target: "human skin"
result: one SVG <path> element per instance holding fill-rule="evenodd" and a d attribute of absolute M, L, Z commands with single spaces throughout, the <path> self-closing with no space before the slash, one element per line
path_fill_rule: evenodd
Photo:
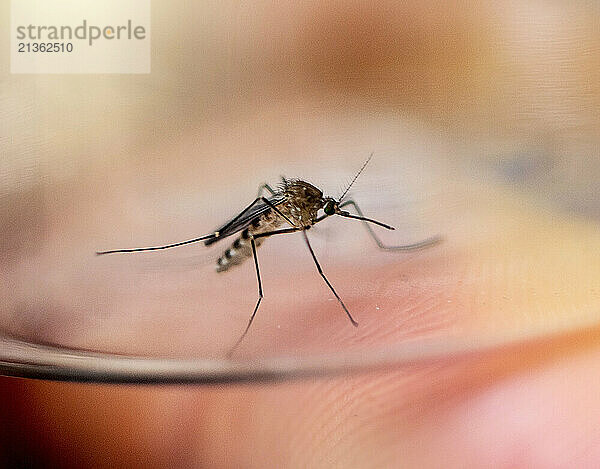
<path fill-rule="evenodd" d="M 378 151 L 361 192 L 374 217 L 398 226 L 392 240 L 426 235 L 437 226 L 446 237 L 442 246 L 390 260 L 366 249 L 370 241 L 358 224 L 343 250 L 332 241 L 344 223 L 335 222 L 325 240 L 314 233 L 326 271 L 349 306 L 358 310 L 359 330 L 352 328 L 321 282 L 300 241 L 270 240 L 259 250 L 267 281 L 264 305 L 241 354 L 293 349 L 392 346 L 423 336 L 465 338 L 474 348 L 470 353 L 416 366 L 280 383 L 206 387 L 110 386 L 3 379 L 1 386 L 6 424 L 1 426 L 6 466 L 23 457 L 45 466 L 143 467 L 593 467 L 600 457 L 597 372 L 600 301 L 597 223 L 588 220 L 597 198 L 585 206 L 587 184 L 597 172 L 600 89 L 597 55 L 585 52 L 599 50 L 592 8 L 534 3 L 500 9 L 482 2 L 472 9 L 379 4 L 377 8 L 358 3 L 310 7 L 292 5 L 248 10 L 205 8 L 199 33 L 198 16 L 188 15 L 177 35 L 155 46 L 166 51 L 179 39 L 199 41 L 206 56 L 197 66 L 191 50 L 157 56 L 152 72 L 164 93 L 148 93 L 147 82 L 102 81 L 99 77 L 69 78 L 69 90 L 46 77 L 37 86 L 60 89 L 41 110 L 106 111 L 104 102 L 127 101 L 113 111 L 112 119 L 84 120 L 84 129 L 96 128 L 98 136 L 67 138 L 74 121 L 57 123 L 42 115 L 39 125 L 51 156 L 39 166 L 50 174 L 42 190 L 14 197 L 21 209 L 2 238 L 23 240 L 17 247 L 2 243 L 5 266 L 25 264 L 27 250 L 41 240 L 45 247 L 33 257 L 40 271 L 51 274 L 59 252 L 75 265 L 88 265 L 81 256 L 110 242 L 164 240 L 210 222 L 209 230 L 267 174 L 274 177 L 303 157 L 310 159 L 298 168 L 328 183 L 351 174 L 373 148 Z M 209 271 L 178 271 L 168 264 L 160 277 L 140 277 L 135 259 L 110 259 L 100 266 L 94 296 L 124 282 L 139 290 L 113 295 L 134 318 L 83 319 L 76 313 L 62 313 L 81 322 L 69 330 L 39 310 L 29 322 L 9 324 L 31 338 L 123 352 L 173 356 L 222 353 L 222 344 L 234 341 L 254 302 L 255 287 L 251 264 L 226 279 Z M 389 163 L 414 187 L 423 177 L 428 184 L 415 200 L 434 200 L 409 210 L 423 213 L 423 227 L 409 217 L 409 232 L 402 230 L 401 210 L 386 209 L 381 188 L 368 195 L 368 182 L 384 176 Z M 551 161 L 552 177 L 539 174 L 523 188 L 465 168 L 486 168 L 502 155 L 532 151 Z M 215 292 L 215 305 L 231 304 L 225 317 L 200 315 L 196 306 L 205 291 Z M 179 314 L 170 321 L 149 314 L 154 306 L 147 297 L 163 306 L 177 300 Z M 5 92 L 11 105 L 31 83 L 11 76 Z M 4 142 L 17 161 L 25 129 L 11 123 L 15 143 Z M 66 289 L 52 292 L 57 305 L 71 305 L 81 292 Z M 199 220 L 169 207 L 200 201 Z M 425 177 L 410 150 L 421 151 L 435 175 Z M 99 97 L 80 104 L 76 84 L 89 86 Z M 295 284 L 283 275 L 278 259 L 292 259 Z M 182 96 L 165 93 L 166 82 L 183 88 Z M 202 333 L 213 323 L 215 350 Z M 228 57 L 222 41 L 242 50 Z M 226 195 L 233 181 L 243 194 Z M 175 22 L 174 9 L 165 12 L 165 22 Z M 352 161 L 327 156 L 352 153 Z M 323 250 L 347 254 L 340 261 Z M 68 177 L 56 178 L 59 162 Z M 267 318 L 282 319 L 279 331 Z M 489 341 L 506 345 L 482 350 Z M 74 250 L 56 251 L 68 241 Z M 159 204 L 156 193 L 172 197 Z M 52 160 L 59 147 L 66 156 Z M 169 60 L 179 60 L 176 74 Z M 445 175 L 449 180 L 432 190 Z"/>

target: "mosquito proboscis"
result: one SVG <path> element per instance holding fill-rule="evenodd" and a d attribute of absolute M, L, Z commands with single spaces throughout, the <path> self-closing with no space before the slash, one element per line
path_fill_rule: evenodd
<path fill-rule="evenodd" d="M 125 253 L 160 250 L 203 241 L 207 246 L 240 232 L 234 241 L 217 260 L 216 268 L 217 272 L 224 272 L 253 256 L 258 286 L 258 298 L 245 330 L 227 354 L 229 356 L 233 353 L 246 336 L 252 324 L 263 298 L 263 292 L 257 250 L 266 238 L 276 235 L 301 232 L 318 272 L 333 294 L 354 326 L 358 325 L 343 301 L 327 278 L 315 254 L 308 237 L 307 232 L 312 226 L 333 215 L 361 221 L 380 249 L 391 251 L 411 251 L 428 247 L 439 242 L 441 238 L 437 236 L 412 244 L 393 246 L 384 244 L 376 234 L 371 225 L 376 225 L 389 230 L 395 230 L 392 226 L 365 216 L 355 200 L 343 200 L 350 189 L 372 158 L 372 153 L 339 198 L 324 197 L 322 191 L 304 180 L 282 178 L 282 183 L 276 190 L 264 183 L 259 188 L 258 197 L 236 216 L 209 234 L 184 241 L 160 246 L 102 251 L 95 254 L 100 255 L 116 253 Z M 343 208 L 354 208 L 355 213 L 351 213 Z M 264 196 L 265 191 L 269 193 L 268 197 Z M 280 228 L 282 224 L 289 227 Z"/>

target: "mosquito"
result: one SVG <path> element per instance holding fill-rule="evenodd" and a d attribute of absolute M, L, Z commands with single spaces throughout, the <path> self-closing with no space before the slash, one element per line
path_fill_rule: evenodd
<path fill-rule="evenodd" d="M 188 240 L 160 246 L 102 251 L 95 254 L 100 255 L 161 250 L 202 241 L 208 246 L 236 234 L 240 233 L 230 246 L 216 261 L 216 272 L 225 272 L 253 256 L 258 286 L 258 298 L 245 330 L 226 355 L 230 357 L 247 335 L 263 299 L 263 292 L 257 250 L 267 238 L 277 235 L 301 232 L 305 243 L 320 275 L 339 303 L 353 326 L 357 328 L 358 324 L 326 276 L 310 243 L 307 232 L 312 226 L 333 215 L 361 221 L 379 248 L 388 251 L 411 251 L 426 248 L 439 242 L 441 238 L 437 236 L 415 243 L 393 246 L 384 244 L 376 234 L 371 225 L 376 225 L 389 230 L 395 230 L 392 226 L 366 217 L 356 202 L 352 199 L 344 200 L 350 189 L 372 158 L 372 152 L 345 190 L 339 199 L 324 197 L 322 191 L 313 185 L 303 180 L 282 178 L 282 183 L 276 190 L 266 183 L 259 186 L 257 198 L 236 216 L 209 234 Z M 356 213 L 350 213 L 346 208 L 352 207 Z M 266 198 L 265 191 L 269 193 Z"/>

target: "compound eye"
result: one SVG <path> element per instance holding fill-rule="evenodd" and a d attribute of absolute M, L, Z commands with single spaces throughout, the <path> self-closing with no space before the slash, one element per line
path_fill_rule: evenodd
<path fill-rule="evenodd" d="M 333 215 L 335 212 L 334 204 L 332 201 L 328 201 L 325 205 L 324 207 L 324 211 L 326 215 Z"/>

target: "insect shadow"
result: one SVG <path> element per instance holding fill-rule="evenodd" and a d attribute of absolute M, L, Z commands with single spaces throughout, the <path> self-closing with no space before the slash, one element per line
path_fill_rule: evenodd
<path fill-rule="evenodd" d="M 261 246 L 266 238 L 277 235 L 301 232 L 318 272 L 338 301 L 353 325 L 359 326 L 325 275 L 309 241 L 307 232 L 312 226 L 333 215 L 362 221 L 368 232 L 380 249 L 391 251 L 411 251 L 428 247 L 439 242 L 441 238 L 436 236 L 416 243 L 392 246 L 384 244 L 376 234 L 371 225 L 374 224 L 389 230 L 395 230 L 390 225 L 365 217 L 355 200 L 344 200 L 349 190 L 372 158 L 372 152 L 338 200 L 331 197 L 324 197 L 322 191 L 304 180 L 282 178 L 282 184 L 275 190 L 267 184 L 260 185 L 257 198 L 237 215 L 211 233 L 192 239 L 171 244 L 151 247 L 109 250 L 95 253 L 100 255 L 158 250 L 166 249 L 202 241 L 208 246 L 240 232 L 229 248 L 218 258 L 216 265 L 217 272 L 225 272 L 249 258 L 253 257 L 258 282 L 258 298 L 245 330 L 226 354 L 229 358 L 246 336 L 252 324 L 263 298 L 262 284 L 257 254 L 257 248 Z M 356 213 L 351 213 L 343 208 L 352 207 Z M 283 225 L 288 227 L 279 228 Z"/>

